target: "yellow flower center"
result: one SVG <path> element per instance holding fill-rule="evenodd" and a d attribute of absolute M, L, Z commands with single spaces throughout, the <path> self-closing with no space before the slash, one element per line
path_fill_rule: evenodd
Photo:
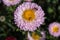
<path fill-rule="evenodd" d="M 32 33 L 32 38 L 35 40 L 39 40 L 40 38 L 40 36 L 35 33 Z"/>
<path fill-rule="evenodd" d="M 31 20 L 35 19 L 35 11 L 31 9 L 26 10 L 24 11 L 22 16 L 23 18 L 24 19 L 28 21 L 33 21 Z"/>
<path fill-rule="evenodd" d="M 53 32 L 58 32 L 59 28 L 56 26 L 55 25 L 52 29 Z"/>

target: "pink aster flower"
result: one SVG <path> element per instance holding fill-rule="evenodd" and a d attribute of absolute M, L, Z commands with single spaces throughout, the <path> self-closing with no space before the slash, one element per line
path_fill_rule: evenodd
<path fill-rule="evenodd" d="M 29 31 L 27 36 L 28 38 L 28 40 L 45 40 L 45 32 L 41 32 L 41 34 L 42 36 L 39 35 L 34 32 L 33 31 L 32 35 L 30 35 Z"/>
<path fill-rule="evenodd" d="M 45 31 L 41 31 L 42 38 L 41 36 L 40 40 L 45 40 L 46 36 Z"/>
<path fill-rule="evenodd" d="M 39 25 L 40 27 L 42 23 L 43 25 L 45 17 L 44 16 L 45 14 L 41 7 L 34 3 L 28 2 L 24 2 L 23 4 L 18 6 L 18 7 L 14 13 L 14 20 L 16 25 L 17 23 L 17 25 L 21 30 L 28 31 L 33 31 L 37 29 L 37 26 L 39 29 Z"/>
<path fill-rule="evenodd" d="M 50 24 L 48 29 L 50 34 L 55 37 L 56 37 L 60 36 L 60 23 L 56 22 L 54 22 Z"/>
<path fill-rule="evenodd" d="M 8 6 L 15 5 L 19 3 L 20 2 L 22 1 L 20 0 L 3 0 L 3 3 Z"/>

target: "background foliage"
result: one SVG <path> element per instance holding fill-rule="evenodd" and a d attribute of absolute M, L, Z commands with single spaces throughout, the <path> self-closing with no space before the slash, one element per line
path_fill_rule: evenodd
<path fill-rule="evenodd" d="M 14 12 L 18 5 L 22 4 L 24 1 L 22 0 L 23 1 L 19 4 L 14 6 L 7 7 L 7 6 L 3 4 L 2 0 L 0 0 L 0 36 L 0 40 L 5 40 L 6 37 L 10 35 L 14 36 L 19 40 L 20 39 L 21 40 L 25 40 L 26 34 L 26 32 L 19 30 L 15 24 L 14 23 Z M 36 3 L 41 6 L 45 13 L 45 19 L 46 17 L 45 22 L 41 27 L 40 30 L 42 30 L 46 31 L 46 40 L 60 40 L 59 37 L 57 38 L 54 37 L 49 34 L 48 29 L 48 25 L 52 22 L 56 22 L 54 21 L 59 22 L 60 22 L 60 3 L 59 2 L 60 0 L 35 0 L 32 2 Z M 2 15 L 4 17 L 1 18 Z M 3 20 L 3 21 L 2 22 L 2 20 Z"/>

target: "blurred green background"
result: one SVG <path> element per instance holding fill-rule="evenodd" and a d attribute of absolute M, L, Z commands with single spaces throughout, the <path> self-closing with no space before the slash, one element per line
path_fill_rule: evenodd
<path fill-rule="evenodd" d="M 17 39 L 18 40 L 25 40 L 26 36 L 26 32 L 19 30 L 18 28 L 14 23 L 14 12 L 17 7 L 19 4 L 18 5 L 7 7 L 7 6 L 3 4 L 2 0 L 0 0 L 0 40 L 5 40 L 6 37 L 10 35 L 16 37 Z M 46 32 L 46 40 L 60 40 L 60 37 L 57 38 L 50 35 L 47 28 L 48 28 L 48 25 L 52 22 L 60 22 L 60 1 L 59 3 L 60 0 L 35 0 L 32 2 L 39 4 L 37 5 L 41 6 L 45 13 L 45 19 L 46 17 L 45 22 L 40 29 L 43 30 L 47 31 Z M 20 3 L 21 4 L 25 1 L 21 0 L 23 1 Z"/>

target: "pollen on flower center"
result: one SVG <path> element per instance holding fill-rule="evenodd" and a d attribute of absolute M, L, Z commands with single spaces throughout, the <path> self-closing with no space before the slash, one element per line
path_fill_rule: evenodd
<path fill-rule="evenodd" d="M 35 11 L 31 9 L 27 9 L 29 10 L 25 10 L 22 15 L 23 19 L 27 20 L 28 21 L 33 21 L 31 20 L 35 19 Z"/>
<path fill-rule="evenodd" d="M 59 28 L 56 26 L 55 25 L 52 29 L 53 32 L 58 32 Z"/>
<path fill-rule="evenodd" d="M 32 38 L 35 40 L 39 40 L 40 38 L 40 36 L 35 33 L 32 33 Z"/>

